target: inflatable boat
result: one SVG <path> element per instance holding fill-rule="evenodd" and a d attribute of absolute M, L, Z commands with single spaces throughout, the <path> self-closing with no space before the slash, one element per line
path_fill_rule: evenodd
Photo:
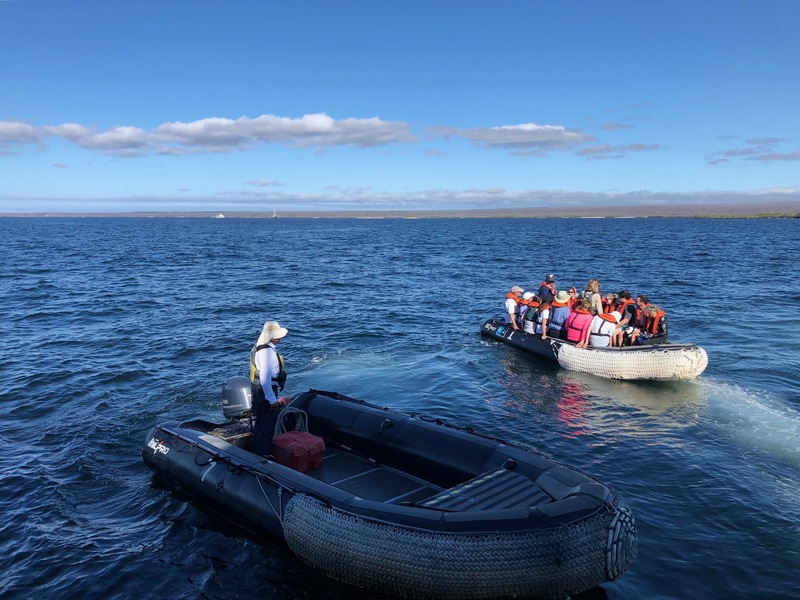
<path fill-rule="evenodd" d="M 311 390 L 298 396 L 282 411 L 277 424 L 297 422 L 302 434 L 325 446 L 320 458 L 290 466 L 279 458 L 274 444 L 271 456 L 258 456 L 249 450 L 252 437 L 249 379 L 237 376 L 225 382 L 222 393 L 226 422 L 214 423 L 201 419 L 160 424 L 147 432 L 142 451 L 144 461 L 161 477 L 237 524 L 254 531 L 279 536 L 298 557 L 327 576 L 350 584 L 399 597 L 470 599 L 574 594 L 618 578 L 637 555 L 637 539 L 633 515 L 613 489 L 584 473 L 539 454 L 487 437 L 330 392 Z"/>
<path fill-rule="evenodd" d="M 701 347 L 691 344 L 663 343 L 629 347 L 577 348 L 574 343 L 551 338 L 543 341 L 540 336 L 513 329 L 500 318 L 490 318 L 481 325 L 481 335 L 522 349 L 552 362 L 558 363 L 562 368 L 592 374 L 603 378 L 626 380 L 685 380 L 694 379 L 704 371 L 708 363 L 707 354 Z"/>

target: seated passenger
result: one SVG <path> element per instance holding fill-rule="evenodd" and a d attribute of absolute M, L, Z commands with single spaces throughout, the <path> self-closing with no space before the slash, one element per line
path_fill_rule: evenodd
<path fill-rule="evenodd" d="M 612 336 L 620 320 L 620 312 L 613 311 L 609 314 L 604 314 L 595 315 L 592 320 L 590 326 L 590 331 L 589 342 L 592 347 L 606 347 L 610 346 Z"/>
<path fill-rule="evenodd" d="M 612 293 L 607 293 L 602 300 L 603 313 L 608 314 L 616 310 L 617 300 L 617 295 Z"/>
<path fill-rule="evenodd" d="M 537 310 L 541 303 L 540 299 L 537 295 L 533 295 L 528 301 L 528 308 L 523 319 L 523 329 L 525 333 L 534 334 L 537 314 Z"/>
<path fill-rule="evenodd" d="M 636 306 L 628 290 L 621 290 L 618 296 L 618 302 L 616 310 L 620 313 L 621 318 L 611 340 L 611 346 L 622 346 L 625 338 L 625 334 L 626 330 L 631 329 L 635 326 L 636 320 Z"/>
<path fill-rule="evenodd" d="M 536 310 L 535 325 L 534 333 L 541 336 L 542 341 L 547 339 L 547 330 L 550 311 L 550 304 L 546 301 L 542 301 L 540 305 Z"/>
<path fill-rule="evenodd" d="M 519 314 L 519 302 L 524 291 L 520 286 L 513 286 L 510 292 L 506 294 L 506 299 L 504 304 L 505 312 L 505 323 L 511 325 L 515 331 L 519 329 L 517 322 Z"/>
<path fill-rule="evenodd" d="M 577 293 L 576 288 L 570 287 L 568 291 L 569 299 L 568 303 L 570 311 L 574 311 L 579 305 L 581 301 L 581 297 Z"/>
<path fill-rule="evenodd" d="M 591 301 L 591 309 L 592 314 L 599 314 L 603 313 L 602 298 L 600 291 L 600 284 L 599 280 L 593 278 L 588 281 L 583 294 L 584 299 L 589 298 Z"/>
<path fill-rule="evenodd" d="M 625 332 L 624 340 L 626 340 L 628 345 L 636 344 L 639 334 L 646 331 L 647 313 L 647 308 L 649 305 L 649 300 L 648 295 L 640 294 L 635 301 L 636 309 L 635 318 L 633 322 L 629 322 L 630 327 Z"/>
<path fill-rule="evenodd" d="M 668 341 L 668 327 L 666 314 L 657 304 L 650 304 L 646 309 L 647 320 L 644 331 L 639 334 L 638 339 L 639 344 L 647 344 L 664 343 Z"/>
<path fill-rule="evenodd" d="M 522 324 L 526 314 L 530 308 L 530 302 L 534 295 L 532 292 L 525 292 L 519 302 L 519 324 Z"/>
<path fill-rule="evenodd" d="M 575 342 L 577 347 L 583 348 L 587 346 L 590 330 L 590 326 L 593 316 L 591 311 L 592 303 L 591 298 L 583 298 L 581 305 L 572 312 L 566 322 L 567 340 Z"/>
<path fill-rule="evenodd" d="M 566 332 L 565 325 L 571 311 L 569 306 L 570 298 L 570 294 L 562 290 L 558 292 L 555 299 L 551 305 L 549 321 L 548 327 L 550 336 L 560 339 L 566 339 Z"/>

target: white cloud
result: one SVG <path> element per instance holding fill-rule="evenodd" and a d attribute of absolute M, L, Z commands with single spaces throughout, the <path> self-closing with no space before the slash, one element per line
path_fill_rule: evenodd
<path fill-rule="evenodd" d="M 31 125 L 17 121 L 12 121 L 0 121 L 0 147 L 8 147 L 14 145 L 18 145 L 36 143 L 40 142 L 42 135 L 39 129 Z"/>
<path fill-rule="evenodd" d="M 622 158 L 628 153 L 633 152 L 654 151 L 662 148 L 657 144 L 645 144 L 638 143 L 632 144 L 614 146 L 605 144 L 588 147 L 576 151 L 575 155 L 583 156 L 591 160 L 610 158 Z"/>
<path fill-rule="evenodd" d="M 434 135 L 446 138 L 456 137 L 466 139 L 477 146 L 492 149 L 510 149 L 519 154 L 540 154 L 550 150 L 567 149 L 589 142 L 595 138 L 576 129 L 552 125 L 539 125 L 534 122 L 514 125 L 506 125 L 488 128 L 464 129 L 446 126 L 438 126 L 430 128 L 430 132 Z"/>
<path fill-rule="evenodd" d="M 296 118 L 262 115 L 256 118 L 242 117 L 237 119 L 221 118 L 207 118 L 192 122 L 171 122 L 162 124 L 150 131 L 132 126 L 119 126 L 100 132 L 83 125 L 71 123 L 38 127 L 16 121 L 0 121 L 0 148 L 43 142 L 46 138 L 59 138 L 95 151 L 125 156 L 150 152 L 168 155 L 204 152 L 225 152 L 244 149 L 259 143 L 280 144 L 295 148 L 322 147 L 347 145 L 362 148 L 416 141 L 406 123 L 382 121 L 379 117 L 335 120 L 323 112 Z"/>

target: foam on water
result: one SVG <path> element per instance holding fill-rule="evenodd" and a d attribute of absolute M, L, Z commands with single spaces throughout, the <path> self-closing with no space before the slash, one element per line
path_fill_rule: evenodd
<path fill-rule="evenodd" d="M 709 425 L 717 428 L 719 434 L 727 436 L 744 451 L 756 451 L 765 453 L 795 468 L 800 467 L 800 407 L 788 402 L 786 398 L 764 390 L 759 390 L 710 378 L 704 378 L 701 383 L 706 399 Z"/>

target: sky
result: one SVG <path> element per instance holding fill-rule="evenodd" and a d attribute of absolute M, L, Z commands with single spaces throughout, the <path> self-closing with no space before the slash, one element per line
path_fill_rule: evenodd
<path fill-rule="evenodd" d="M 259 211 L 441 210 L 743 202 L 800 201 L 800 0 L 551 1 L 333 1 L 149 0 L 0 0 L 0 212 Z"/>

